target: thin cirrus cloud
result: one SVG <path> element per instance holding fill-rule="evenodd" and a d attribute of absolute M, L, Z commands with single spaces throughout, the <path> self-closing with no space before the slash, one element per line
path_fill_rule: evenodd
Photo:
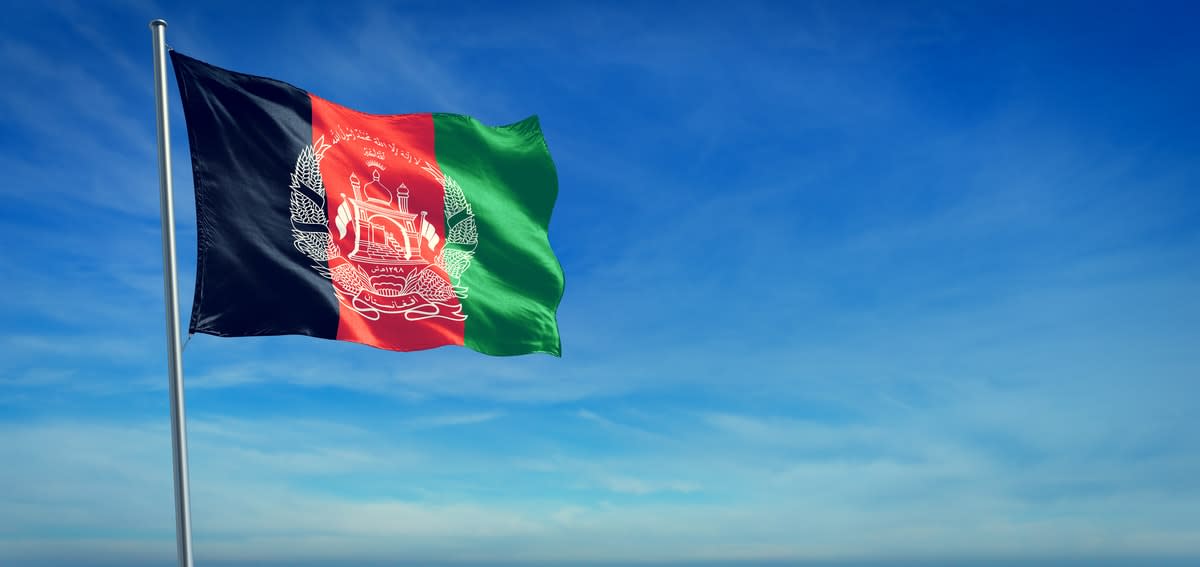
<path fill-rule="evenodd" d="M 1082 477 L 1069 466 L 1049 464 L 998 466 L 967 444 L 935 440 L 913 448 L 911 431 L 880 430 L 896 444 L 909 444 L 907 452 L 891 456 L 803 458 L 777 464 L 725 461 L 712 455 L 738 455 L 732 444 L 786 438 L 795 423 L 724 414 L 717 429 L 729 434 L 729 422 L 738 421 L 730 440 L 715 439 L 700 426 L 695 435 L 709 439 L 705 451 L 666 454 L 679 471 L 691 471 L 693 480 L 654 480 L 600 470 L 664 471 L 656 456 L 612 460 L 575 457 L 541 469 L 545 484 L 565 483 L 567 491 L 599 487 L 610 492 L 609 499 L 704 492 L 712 481 L 718 494 L 710 500 L 691 503 L 663 501 L 579 504 L 568 505 L 510 491 L 498 500 L 444 501 L 438 497 L 363 500 L 338 496 L 331 483 L 305 484 L 304 478 L 334 478 L 356 470 L 360 481 L 409 479 L 437 494 L 441 476 L 496 462 L 493 456 L 464 454 L 448 460 L 400 450 L 385 436 L 345 424 L 196 419 L 193 427 L 195 524 L 209 550 L 233 559 L 289 556 L 346 557 L 330 551 L 355 544 L 358 559 L 380 558 L 401 549 L 417 549 L 439 556 L 472 556 L 520 544 L 524 558 L 704 558 L 820 556 L 852 541 L 846 530 L 855 526 L 872 528 L 871 547 L 884 553 L 921 552 L 921 545 L 898 534 L 895 525 L 936 540 L 953 538 L 945 553 L 979 550 L 1004 554 L 1081 544 L 1098 531 L 1115 535 L 1133 526 L 1119 514 L 1143 514 L 1150 509 L 1179 521 L 1188 509 L 1165 490 L 1154 496 L 1123 491 L 1081 491 L 1047 500 L 1034 494 L 1040 482 L 1093 481 L 1119 473 L 1117 464 L 1095 468 Z M 77 505 L 81 511 L 140 484 L 142 499 L 100 515 L 48 514 L 45 507 L 8 502 L 24 513 L 22 523 L 5 528 L 32 541 L 46 536 L 39 531 L 65 526 L 85 531 L 102 523 L 117 533 L 149 529 L 170 510 L 153 500 L 169 500 L 169 473 L 156 456 L 167 444 L 163 424 L 120 427 L 62 423 L 10 429 L 3 448 L 22 465 L 5 470 L 5 481 L 28 484 L 27 474 L 40 474 L 43 489 L 26 496 Z M 1139 538 L 1116 538 L 1110 549 L 1124 553 L 1186 551 L 1186 525 L 1141 526 Z M 631 529 L 661 544 L 602 550 L 597 543 Z M 939 515 L 914 520 L 909 507 L 916 501 Z M 54 455 L 27 450 L 46 442 L 64 450 Z M 1016 509 L 1031 515 L 1022 521 L 996 521 L 998 512 L 1009 518 Z M 1096 527 L 1090 517 L 1118 513 L 1107 525 Z M 142 551 L 151 555 L 162 546 L 150 540 Z M 739 521 L 753 518 L 766 526 L 744 526 Z M 732 544 L 752 535 L 758 545 Z M 826 510 L 819 520 L 803 510 Z M 1056 525 L 1057 542 L 1043 531 Z M 661 540 L 683 547 L 663 549 Z M 281 486 L 276 483 L 280 474 L 291 480 Z M 282 443 L 304 450 L 279 450 Z M 5 542 L 10 551 L 23 544 Z M 683 446 L 697 448 L 694 438 Z"/>

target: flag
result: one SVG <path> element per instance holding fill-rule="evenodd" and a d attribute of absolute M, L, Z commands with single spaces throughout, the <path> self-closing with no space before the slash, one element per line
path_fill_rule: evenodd
<path fill-rule="evenodd" d="M 557 175 L 536 116 L 506 126 L 492 127 L 466 116 L 450 114 L 368 114 L 343 107 L 281 81 L 229 71 L 172 51 L 171 56 L 184 110 L 191 153 L 197 213 L 198 256 L 190 332 L 230 337 L 295 334 L 355 342 L 392 350 L 409 351 L 459 344 L 493 356 L 539 352 L 562 355 L 556 315 L 565 279 L 548 241 L 548 225 L 557 193 Z"/>

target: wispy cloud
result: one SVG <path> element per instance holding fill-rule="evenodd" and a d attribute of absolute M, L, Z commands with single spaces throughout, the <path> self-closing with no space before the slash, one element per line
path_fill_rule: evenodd
<path fill-rule="evenodd" d="M 680 481 L 655 482 L 627 476 L 611 476 L 603 478 L 599 481 L 603 487 L 613 492 L 626 494 L 643 495 L 664 492 L 690 493 L 699 491 L 702 487 L 695 483 Z"/>
<path fill-rule="evenodd" d="M 193 488 L 197 535 L 212 556 L 228 559 L 277 558 L 281 548 L 300 556 L 324 557 L 336 548 L 352 545 L 355 559 L 378 559 L 402 549 L 407 557 L 474 557 L 520 546 L 522 558 L 575 559 L 802 557 L 843 557 L 857 527 L 868 531 L 873 554 L 926 553 L 931 541 L 949 541 L 943 553 L 1061 553 L 1085 544 L 1098 553 L 1197 552 L 1187 538 L 1192 497 L 1166 486 L 1155 492 L 1105 489 L 1063 494 L 1054 502 L 1028 500 L 1025 493 L 1049 482 L 1076 482 L 1083 488 L 1119 471 L 1120 462 L 1072 476 L 1073 464 L 1027 466 L 984 455 L 953 435 L 929 438 L 915 453 L 814 459 L 745 445 L 744 437 L 775 443 L 793 431 L 795 423 L 725 415 L 714 420 L 735 437 L 725 440 L 698 428 L 687 446 L 705 451 L 663 455 L 691 475 L 663 479 L 663 468 L 644 459 L 558 459 L 547 471 L 558 471 L 537 499 L 470 502 L 439 491 L 437 478 L 465 464 L 461 458 L 406 450 L 383 433 L 337 423 L 289 422 L 199 417 L 192 422 Z M 170 512 L 169 468 L 161 457 L 169 452 L 166 424 L 148 426 L 77 422 L 5 427 L 0 447 L 16 464 L 0 474 L 5 482 L 34 488 L 16 501 L 9 495 L 5 509 L 23 512 L 3 529 L 26 538 L 40 538 L 49 526 L 106 527 L 131 544 Z M 348 474 L 370 483 L 403 478 L 432 490 L 419 499 L 349 499 L 328 485 L 303 480 Z M 565 495 L 589 484 L 614 497 L 703 496 L 710 481 L 721 487 L 707 498 L 679 503 L 654 499 L 642 504 L 614 504 L 603 497 L 582 501 Z M 63 515 L 52 503 L 100 501 L 128 492 L 141 494 L 126 507 L 99 515 Z M 639 543 L 613 550 L 599 544 L 621 533 L 640 533 Z M 921 439 L 902 427 L 888 427 L 889 444 Z M 940 511 L 936 516 L 912 514 L 912 502 Z M 1162 523 L 1134 523 L 1151 509 Z M 493 473 L 507 475 L 503 462 L 491 462 Z M 32 450 L 48 444 L 62 449 L 52 454 Z M 1096 532 L 1115 536 L 1101 544 L 1091 538 Z M 567 491 L 562 497 L 547 489 L 560 482 Z M 1151 471 L 1140 464 L 1130 475 Z M 170 539 L 169 530 L 158 530 L 159 538 Z M 1045 535 L 1050 522 L 1056 536 Z"/>
<path fill-rule="evenodd" d="M 417 429 L 426 429 L 480 424 L 503 417 L 506 413 L 499 411 L 489 411 L 472 413 L 435 415 L 409 419 L 404 422 L 407 426 Z"/>

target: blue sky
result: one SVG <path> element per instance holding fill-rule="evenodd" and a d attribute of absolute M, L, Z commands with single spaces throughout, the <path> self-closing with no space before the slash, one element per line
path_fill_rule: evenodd
<path fill-rule="evenodd" d="M 1026 561 L 1038 565 L 1105 558 L 1138 563 L 1200 560 L 1200 261 L 1200 44 L 1191 28 L 1199 13 L 1187 3 L 660 3 L 78 3 L 10 5 L 0 26 L 0 171 L 4 173 L 0 258 L 0 565 L 171 565 L 174 549 L 149 19 L 166 18 L 171 46 L 222 67 L 283 79 L 325 98 L 371 113 L 457 112 L 502 125 L 538 113 L 561 178 L 550 238 L 568 277 L 560 317 L 564 357 L 489 358 L 460 348 L 405 354 L 301 337 L 191 340 L 185 354 L 196 562 L 217 565 L 439 561 L 481 564 L 680 562 Z M 171 82 L 182 309 L 189 311 L 196 248 L 191 176 L 181 109 Z"/>

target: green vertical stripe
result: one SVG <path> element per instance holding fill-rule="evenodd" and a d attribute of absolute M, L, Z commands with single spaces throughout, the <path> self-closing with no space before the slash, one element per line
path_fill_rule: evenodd
<path fill-rule="evenodd" d="M 491 355 L 511 355 L 540 352 L 561 356 L 561 343 L 555 314 L 564 289 L 564 275 L 548 241 L 548 227 L 558 188 L 557 175 L 536 116 L 508 126 L 491 127 L 462 115 L 434 114 L 436 157 L 442 172 L 459 183 L 472 209 L 479 239 L 470 267 L 463 273 L 460 285 L 467 287 L 467 296 L 462 302 L 465 315 L 465 346 Z"/>

